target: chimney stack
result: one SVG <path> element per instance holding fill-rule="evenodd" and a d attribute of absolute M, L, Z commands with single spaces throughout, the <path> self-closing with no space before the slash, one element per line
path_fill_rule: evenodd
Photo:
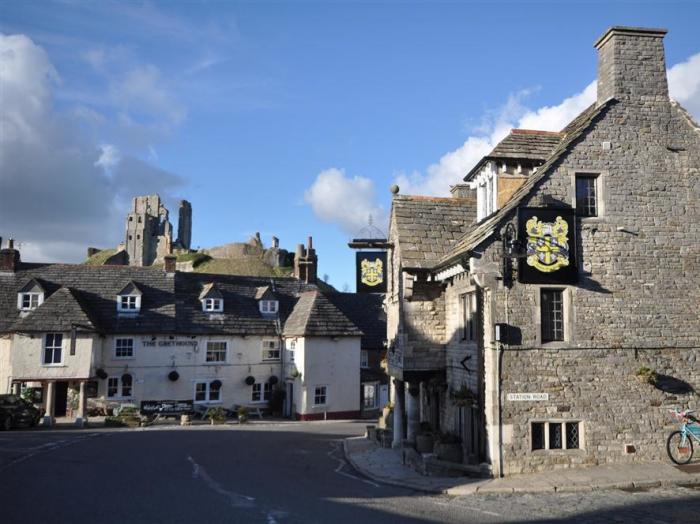
<path fill-rule="evenodd" d="M 13 272 L 18 269 L 21 261 L 20 258 L 20 252 L 14 248 L 14 241 L 11 237 L 8 242 L 8 247 L 4 249 L 0 249 L 0 271 L 8 271 Z"/>
<path fill-rule="evenodd" d="M 619 100 L 662 101 L 669 101 L 664 51 L 663 39 L 668 30 L 646 28 L 615 26 L 610 28 L 593 44 L 598 51 L 597 101 L 599 105 L 611 98 Z"/>
<path fill-rule="evenodd" d="M 166 274 L 170 275 L 174 275 L 176 271 L 176 263 L 177 257 L 174 255 L 164 255 L 164 262 L 165 270 Z"/>
<path fill-rule="evenodd" d="M 313 248 L 313 241 L 311 235 L 308 238 L 308 249 L 302 244 L 297 245 L 294 261 L 294 277 L 308 284 L 315 284 L 317 280 L 317 257 Z"/>

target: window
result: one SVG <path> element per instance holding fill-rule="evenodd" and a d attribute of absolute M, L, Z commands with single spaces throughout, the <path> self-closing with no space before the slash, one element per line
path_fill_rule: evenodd
<path fill-rule="evenodd" d="M 363 384 L 363 407 L 366 409 L 376 409 L 376 384 Z"/>
<path fill-rule="evenodd" d="M 133 358 L 134 354 L 134 343 L 133 339 L 129 338 L 119 338 L 115 340 L 115 358 Z"/>
<path fill-rule="evenodd" d="M 140 308 L 140 297 L 137 295 L 120 295 L 118 303 L 118 310 L 125 312 L 138 312 Z"/>
<path fill-rule="evenodd" d="M 554 289 L 541 289 L 540 294 L 541 324 L 541 338 L 543 342 L 564 341 L 563 295 L 563 291 Z"/>
<path fill-rule="evenodd" d="M 39 293 L 22 293 L 20 297 L 20 309 L 24 311 L 32 310 L 37 308 L 42 302 L 43 294 Z"/>
<path fill-rule="evenodd" d="M 546 422 L 531 422 L 531 448 L 533 451 L 540 450 L 568 450 L 581 449 L 580 432 L 580 427 L 581 423 L 578 421 L 550 421 Z"/>
<path fill-rule="evenodd" d="M 59 333 L 56 334 L 47 334 L 45 338 L 44 353 L 43 364 L 48 365 L 62 364 L 62 345 L 63 335 Z"/>
<path fill-rule="evenodd" d="M 203 300 L 202 299 L 203 311 L 212 312 L 223 312 L 223 299 L 217 298 L 207 298 Z"/>
<path fill-rule="evenodd" d="M 251 398 L 252 402 L 262 402 L 269 401 L 271 393 L 272 385 L 267 382 L 265 383 L 254 383 L 251 387 Z"/>
<path fill-rule="evenodd" d="M 293 339 L 288 342 L 288 362 L 293 363 L 295 358 L 295 356 L 296 340 Z"/>
<path fill-rule="evenodd" d="M 226 362 L 227 346 L 227 342 L 223 341 L 208 341 L 207 344 L 206 358 L 206 362 Z"/>
<path fill-rule="evenodd" d="M 222 382 L 218 380 L 195 382 L 195 403 L 221 402 L 221 398 Z"/>
<path fill-rule="evenodd" d="M 361 368 L 368 368 L 369 366 L 369 362 L 368 351 L 366 350 L 361 350 Z"/>
<path fill-rule="evenodd" d="M 261 300 L 260 303 L 260 309 L 261 313 L 266 314 L 276 314 L 278 311 L 278 301 L 274 300 Z"/>
<path fill-rule="evenodd" d="M 280 355 L 279 342 L 276 340 L 263 340 L 263 351 L 262 360 L 280 360 Z"/>
<path fill-rule="evenodd" d="M 107 397 L 113 398 L 114 397 L 128 398 L 132 396 L 133 378 L 131 374 L 125 374 L 120 377 L 109 377 L 107 385 Z"/>
<path fill-rule="evenodd" d="M 477 335 L 476 327 L 477 323 L 477 300 L 476 293 L 472 292 L 460 296 L 461 311 L 462 315 L 461 322 L 462 340 L 471 342 L 476 341 Z"/>
<path fill-rule="evenodd" d="M 327 386 L 315 386 L 314 393 L 314 406 L 319 406 L 326 405 L 327 401 Z"/>
<path fill-rule="evenodd" d="M 598 192 L 597 187 L 598 177 L 594 175 L 576 175 L 575 180 L 576 202 L 576 214 L 581 217 L 593 217 L 598 216 Z"/>

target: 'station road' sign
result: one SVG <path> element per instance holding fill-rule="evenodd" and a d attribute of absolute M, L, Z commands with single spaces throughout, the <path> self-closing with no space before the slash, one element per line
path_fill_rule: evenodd
<path fill-rule="evenodd" d="M 507 401 L 549 401 L 549 393 L 507 393 Z"/>

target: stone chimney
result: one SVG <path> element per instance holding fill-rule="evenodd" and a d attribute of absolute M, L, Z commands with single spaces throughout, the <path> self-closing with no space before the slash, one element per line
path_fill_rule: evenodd
<path fill-rule="evenodd" d="M 469 186 L 468 184 L 455 184 L 457 185 L 451 186 L 450 191 L 454 199 L 455 198 L 468 198 L 473 196 L 474 192 Z"/>
<path fill-rule="evenodd" d="M 618 100 L 669 101 L 663 42 L 667 30 L 633 27 L 614 26 L 610 28 L 593 44 L 598 51 L 597 101 L 599 105 L 612 97 Z"/>
<path fill-rule="evenodd" d="M 176 263 L 177 257 L 174 255 L 164 255 L 164 268 L 166 273 L 170 275 L 176 273 Z"/>
<path fill-rule="evenodd" d="M 0 249 L 0 271 L 8 271 L 13 272 L 18 269 L 21 261 L 20 258 L 20 252 L 14 248 L 14 241 L 11 237 L 8 242 L 8 247 L 4 249 Z"/>
<path fill-rule="evenodd" d="M 317 265 L 318 261 L 313 244 L 311 235 L 308 239 L 308 248 L 305 248 L 303 244 L 298 244 L 296 250 L 294 260 L 294 277 L 306 283 L 315 284 L 317 280 Z"/>

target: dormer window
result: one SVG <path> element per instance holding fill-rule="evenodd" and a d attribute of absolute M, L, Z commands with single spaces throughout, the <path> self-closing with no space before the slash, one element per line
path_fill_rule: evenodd
<path fill-rule="evenodd" d="M 20 289 L 18 295 L 17 306 L 20 311 L 30 311 L 35 309 L 43 303 L 45 293 L 43 287 L 35 280 L 33 279 Z"/>
<path fill-rule="evenodd" d="M 119 293 L 117 296 L 117 311 L 123 313 L 128 313 L 135 314 L 140 311 L 141 307 L 142 292 L 136 285 L 134 282 L 129 282 Z"/>
<path fill-rule="evenodd" d="M 207 298 L 202 301 L 203 311 L 208 312 L 223 312 L 223 300 L 216 298 Z"/>
<path fill-rule="evenodd" d="M 217 287 L 215 283 L 210 283 L 205 285 L 199 297 L 202 305 L 202 311 L 212 313 L 219 313 L 224 311 L 224 302 L 222 293 Z"/>
<path fill-rule="evenodd" d="M 264 314 L 276 314 L 278 311 L 278 307 L 279 303 L 275 300 L 260 300 L 260 312 Z"/>

